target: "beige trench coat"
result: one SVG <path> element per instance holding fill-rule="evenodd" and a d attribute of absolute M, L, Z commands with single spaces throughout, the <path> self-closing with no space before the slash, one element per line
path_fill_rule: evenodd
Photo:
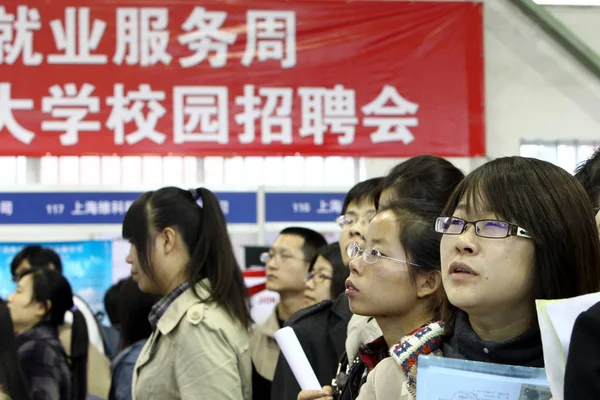
<path fill-rule="evenodd" d="M 251 345 L 252 349 L 252 360 L 258 374 L 269 381 L 273 381 L 276 367 L 280 352 L 279 347 L 273 335 L 280 329 L 276 307 L 272 314 L 259 326 L 255 330 Z"/>
<path fill-rule="evenodd" d="M 225 309 L 213 302 L 202 303 L 189 288 L 173 302 L 159 320 L 156 329 L 147 341 L 135 365 L 132 388 L 133 400 L 173 400 L 177 399 L 190 400 L 204 399 L 219 400 L 251 400 L 252 392 L 250 342 L 249 332 L 228 315 Z M 195 287 L 202 298 L 209 297 L 208 291 L 199 284 Z M 202 281 L 208 288 L 208 280 Z"/>

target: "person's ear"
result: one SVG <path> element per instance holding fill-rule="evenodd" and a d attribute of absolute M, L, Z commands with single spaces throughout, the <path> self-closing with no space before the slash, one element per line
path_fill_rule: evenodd
<path fill-rule="evenodd" d="M 49 263 L 48 265 L 48 269 L 54 271 L 56 271 L 56 267 L 53 263 Z"/>
<path fill-rule="evenodd" d="M 43 320 L 47 314 L 51 309 L 53 303 L 49 300 L 45 301 L 47 302 L 43 302 L 37 303 L 37 308 L 35 312 L 35 315 L 41 320 Z"/>
<path fill-rule="evenodd" d="M 429 271 L 424 273 L 418 273 L 416 279 L 416 283 L 417 295 L 419 298 L 423 298 L 433 294 L 437 292 L 441 288 L 442 284 L 441 274 L 440 271 Z"/>
<path fill-rule="evenodd" d="M 165 255 L 169 254 L 170 253 L 175 249 L 176 245 L 177 235 L 174 229 L 173 229 L 169 227 L 163 230 L 162 233 L 163 250 Z"/>

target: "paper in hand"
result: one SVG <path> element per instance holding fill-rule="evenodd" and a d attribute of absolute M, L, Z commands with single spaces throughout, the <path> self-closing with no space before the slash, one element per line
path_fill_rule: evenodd
<path fill-rule="evenodd" d="M 536 300 L 536 305 L 543 347 L 544 358 L 546 371 L 551 389 L 554 396 L 554 400 L 563 400 L 564 392 L 564 379 L 566 362 L 572 333 L 575 322 L 579 315 L 600 301 L 600 293 L 593 293 L 572 298 L 557 300 Z"/>
<path fill-rule="evenodd" d="M 281 351 L 290 367 L 298 383 L 302 390 L 321 390 L 322 388 L 303 350 L 292 327 L 286 327 L 279 330 L 275 333 L 275 338 L 279 346 Z"/>

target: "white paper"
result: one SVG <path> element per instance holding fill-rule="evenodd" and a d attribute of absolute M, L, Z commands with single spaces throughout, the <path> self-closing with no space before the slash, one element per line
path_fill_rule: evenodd
<path fill-rule="evenodd" d="M 547 305 L 547 309 L 548 315 L 560 340 L 564 353 L 566 359 L 568 352 L 571 336 L 576 319 L 582 312 L 586 311 L 600 301 L 600 292 L 576 297 L 553 302 Z"/>
<path fill-rule="evenodd" d="M 551 390 L 556 400 L 563 400 L 563 395 L 564 379 L 566 359 L 561 344 L 560 340 L 557 335 L 549 316 L 547 310 L 548 305 L 558 300 L 536 300 L 536 306 L 543 347 L 543 352 L 545 368 Z"/>
<path fill-rule="evenodd" d="M 542 339 L 546 370 L 551 389 L 555 400 L 564 400 L 564 379 L 566 363 L 572 333 L 575 322 L 578 316 L 583 312 L 587 310 L 600 301 L 600 292 L 567 299 L 555 300 L 537 300 L 536 304 Z"/>
<path fill-rule="evenodd" d="M 302 390 L 321 390 L 322 388 L 303 350 L 292 327 L 286 327 L 279 330 L 275 333 L 275 338 L 282 352 L 294 375 Z"/>

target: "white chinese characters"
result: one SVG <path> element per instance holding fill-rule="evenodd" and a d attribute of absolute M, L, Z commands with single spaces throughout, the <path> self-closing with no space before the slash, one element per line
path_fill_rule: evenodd
<path fill-rule="evenodd" d="M 220 200 L 219 203 L 224 215 L 227 216 L 230 212 L 230 204 L 228 200 Z"/>
<path fill-rule="evenodd" d="M 329 199 L 331 200 L 324 199 L 320 199 L 319 203 L 319 207 L 316 212 L 318 214 L 327 214 L 340 215 L 342 211 L 343 205 L 343 200 L 339 199 Z"/>
<path fill-rule="evenodd" d="M 166 114 L 166 109 L 162 106 L 160 102 L 164 101 L 166 96 L 164 92 L 160 91 L 152 91 L 150 85 L 144 84 L 139 85 L 139 90 L 129 92 L 125 95 L 123 83 L 114 85 L 114 93 L 112 97 L 107 98 L 106 104 L 113 107 L 105 127 L 114 131 L 114 142 L 118 145 L 122 145 L 126 142 L 130 145 L 135 144 L 145 139 L 148 139 L 158 144 L 164 143 L 166 135 L 156 130 L 157 121 Z M 125 124 L 134 121 L 137 128 L 133 133 L 125 134 Z M 143 114 L 146 107 L 150 110 L 147 115 Z"/>
<path fill-rule="evenodd" d="M 256 57 L 259 61 L 274 60 L 280 60 L 282 68 L 290 68 L 296 66 L 296 19 L 294 11 L 248 11 L 247 16 L 247 43 L 246 50 L 242 59 L 242 65 L 249 66 Z"/>
<path fill-rule="evenodd" d="M 112 62 L 117 65 L 138 65 L 146 67 L 159 64 L 170 65 L 174 56 L 169 53 L 170 38 L 169 21 L 169 9 L 164 7 L 116 7 L 115 12 L 115 22 L 116 44 Z M 109 63 L 109 56 L 100 52 L 100 47 L 108 25 L 106 21 L 92 17 L 90 7 L 65 7 L 63 19 L 52 19 L 49 24 L 57 53 L 48 55 L 46 59 L 48 64 L 100 65 Z M 296 16 L 294 11 L 248 10 L 246 16 L 246 48 L 238 62 L 247 67 L 256 62 L 271 60 L 279 61 L 282 68 L 293 68 L 296 64 Z M 239 36 L 237 27 L 223 28 L 228 16 L 226 11 L 209 11 L 203 7 L 195 7 L 181 26 L 184 33 L 177 37 L 177 43 L 187 47 L 191 54 L 179 57 L 179 64 L 185 68 L 193 67 L 207 60 L 212 68 L 222 68 L 227 64 L 229 46 L 234 45 Z M 0 6 L 0 63 L 13 64 L 20 56 L 24 65 L 36 66 L 43 62 L 43 55 L 34 50 L 34 33 L 41 30 L 43 21 L 37 8 L 19 5 L 14 14 L 8 12 L 6 6 Z"/>
<path fill-rule="evenodd" d="M 168 8 L 118 8 L 117 13 L 117 47 L 113 59 L 114 63 L 120 65 L 124 62 L 129 65 L 151 66 L 160 63 L 167 65 L 171 63 L 172 57 L 167 51 L 170 35 L 168 28 Z"/>
<path fill-rule="evenodd" d="M 91 52 L 97 49 L 106 27 L 106 22 L 99 20 L 94 20 L 90 28 L 90 9 L 87 7 L 82 7 L 78 9 L 74 7 L 67 7 L 65 10 L 65 21 L 54 20 L 49 23 L 55 40 L 56 48 L 65 53 L 61 54 L 52 54 L 48 56 L 47 60 L 49 64 L 106 64 L 108 60 L 107 55 L 97 54 L 91 54 Z"/>
<path fill-rule="evenodd" d="M 127 211 L 133 202 L 134 201 L 114 200 L 113 201 L 107 200 L 88 200 L 82 201 L 76 200 L 73 205 L 73 209 L 70 214 L 74 216 L 123 216 Z M 49 205 L 46 207 L 53 206 L 57 206 L 55 205 Z M 64 205 L 61 205 L 64 210 Z M 60 213 L 62 214 L 62 209 Z"/>
<path fill-rule="evenodd" d="M 285 144 L 292 144 L 292 121 L 291 117 L 293 92 L 292 88 L 260 88 L 258 92 L 258 96 L 255 95 L 255 89 L 254 85 L 244 85 L 244 96 L 236 97 L 236 104 L 243 107 L 243 112 L 235 116 L 236 123 L 244 127 L 244 133 L 239 135 L 239 139 L 242 144 L 247 144 L 255 142 L 256 132 L 256 122 L 260 117 L 261 133 L 261 142 L 267 145 L 275 142 L 279 142 Z M 260 107 L 265 99 L 262 109 Z"/>
<path fill-rule="evenodd" d="M 41 103 L 42 112 L 49 115 L 41 124 L 41 131 L 60 132 L 60 143 L 65 146 L 77 145 L 80 132 L 98 132 L 104 127 L 114 132 L 114 145 L 134 145 L 146 140 L 161 145 L 167 142 L 169 129 L 158 122 L 172 111 L 172 140 L 175 145 L 201 142 L 223 145 L 230 143 L 230 124 L 238 125 L 238 129 L 231 129 L 241 145 L 252 144 L 258 141 L 263 145 L 277 144 L 293 145 L 294 131 L 300 138 L 311 138 L 314 145 L 320 146 L 335 140 L 340 147 L 354 144 L 361 120 L 357 112 L 355 91 L 338 84 L 330 88 L 301 87 L 297 89 L 300 107 L 294 114 L 294 89 L 289 87 L 259 87 L 249 84 L 244 86 L 243 95 L 233 96 L 235 100 L 230 103 L 229 86 L 174 86 L 172 94 L 172 110 L 167 109 L 168 92 L 153 89 L 148 83 L 128 90 L 123 83 L 114 84 L 113 93 L 102 100 L 95 94 L 95 87 L 89 83 L 82 84 L 68 83 L 62 86 L 56 84 L 49 88 L 50 96 L 43 97 Z M 419 126 L 419 105 L 404 98 L 395 87 L 386 85 L 374 99 L 360 108 L 363 114 L 361 131 L 373 144 L 399 142 L 407 145 L 416 140 L 411 129 Z M 0 81 L 0 132 L 5 128 L 15 139 L 30 145 L 36 135 L 16 121 L 15 115 L 35 108 L 33 99 L 13 99 L 10 83 Z M 104 123 L 98 120 L 102 115 Z"/>
<path fill-rule="evenodd" d="M 376 99 L 362 108 L 363 112 L 366 116 L 363 121 L 364 127 L 377 127 L 377 130 L 371 134 L 371 140 L 373 143 L 392 142 L 402 142 L 407 145 L 414 141 L 414 137 L 408 127 L 418 127 L 418 118 L 415 116 L 420 106 L 405 99 L 400 95 L 395 87 L 386 85 Z M 392 106 L 387 104 L 392 102 Z"/>
<path fill-rule="evenodd" d="M 179 61 L 182 67 L 188 68 L 197 65 L 202 62 L 208 57 L 209 61 L 211 67 L 218 68 L 225 66 L 227 60 L 228 50 L 228 46 L 234 43 L 238 34 L 222 31 L 221 28 L 227 16 L 227 12 L 213 12 L 207 11 L 202 7 L 196 7 L 181 28 L 187 33 L 179 36 L 178 40 L 180 44 L 187 45 L 190 50 L 195 52 L 193 55 L 181 58 Z M 215 52 L 213 56 L 209 57 L 209 52 Z"/>
<path fill-rule="evenodd" d="M 13 114 L 13 110 L 33 110 L 34 106 L 33 100 L 29 99 L 11 99 L 11 83 L 0 83 L 0 132 L 6 127 L 9 133 L 18 140 L 29 145 L 35 136 L 35 134 L 21 126 L 15 119 Z"/>
<path fill-rule="evenodd" d="M 77 144 L 79 139 L 79 132 L 84 131 L 100 131 L 100 122 L 96 121 L 84 121 L 88 113 L 98 113 L 100 110 L 100 105 L 99 98 L 91 95 L 95 88 L 92 84 L 84 83 L 78 91 L 75 83 L 69 83 L 64 86 L 64 90 L 60 85 L 55 85 L 50 88 L 51 97 L 44 97 L 42 100 L 42 112 L 51 114 L 52 118 L 60 118 L 59 120 L 43 121 L 41 125 L 43 131 L 51 131 L 64 132 L 60 137 L 61 144 L 64 146 L 71 146 Z"/>
<path fill-rule="evenodd" d="M 11 201 L 5 200 L 1 200 L 0 203 L 0 215 L 11 216 L 13 215 L 13 202 Z"/>
<path fill-rule="evenodd" d="M 193 87 L 175 87 L 173 97 L 173 132 L 175 145 L 187 142 L 215 142 L 221 144 L 227 144 L 229 140 L 228 91 L 228 87 L 210 87 L 197 86 Z"/>
<path fill-rule="evenodd" d="M 13 64 L 21 55 L 23 64 L 29 66 L 36 66 L 42 64 L 43 55 L 33 50 L 34 44 L 33 38 L 34 31 L 39 31 L 41 27 L 40 15 L 38 10 L 34 8 L 29 8 L 23 5 L 17 6 L 17 14 L 16 19 L 13 14 L 8 14 L 4 6 L 0 6 L 0 65 L 4 63 L 9 64 Z"/>
<path fill-rule="evenodd" d="M 356 117 L 355 94 L 354 90 L 346 89 L 341 85 L 336 85 L 334 89 L 318 88 L 300 88 L 298 92 L 302 102 L 302 124 L 300 130 L 300 136 L 304 137 L 309 136 L 314 136 L 314 143 L 318 145 L 324 144 L 324 134 L 329 130 L 333 133 L 343 134 L 337 141 L 342 145 L 348 145 L 353 143 L 355 135 L 355 128 L 359 118 Z"/>

